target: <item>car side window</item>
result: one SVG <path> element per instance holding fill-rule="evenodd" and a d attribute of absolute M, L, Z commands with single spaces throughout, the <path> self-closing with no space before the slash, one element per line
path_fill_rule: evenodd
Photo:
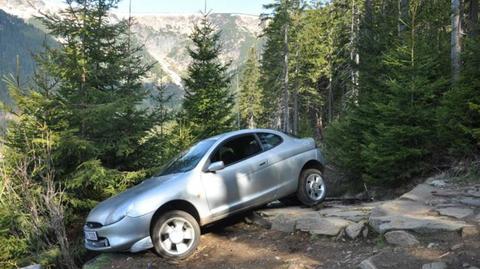
<path fill-rule="evenodd" d="M 223 161 L 226 167 L 227 165 L 240 161 L 258 153 L 261 152 L 261 148 L 254 135 L 245 135 L 233 139 L 225 143 L 219 147 L 211 158 L 211 162 Z"/>
<path fill-rule="evenodd" d="M 282 143 L 283 139 L 279 136 L 271 133 L 257 133 L 257 134 L 264 149 L 264 150 L 268 150 Z"/>

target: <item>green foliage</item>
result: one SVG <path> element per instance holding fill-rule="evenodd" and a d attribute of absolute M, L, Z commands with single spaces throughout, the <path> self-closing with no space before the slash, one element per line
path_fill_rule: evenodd
<path fill-rule="evenodd" d="M 144 171 L 123 172 L 118 170 L 105 168 L 102 164 L 100 160 L 90 160 L 79 165 L 76 171 L 72 174 L 70 179 L 66 183 L 66 188 L 75 194 L 68 200 L 74 208 L 85 209 L 90 209 L 98 202 L 106 199 L 122 191 L 145 178 L 146 174 Z"/>
<path fill-rule="evenodd" d="M 72 250 L 65 242 L 82 242 L 73 236 L 67 239 L 66 228 L 83 222 L 84 214 L 97 203 L 129 187 L 143 179 L 170 156 L 174 154 L 163 148 L 167 145 L 166 134 L 161 130 L 170 116 L 164 105 L 168 100 L 160 94 L 153 102 L 157 105 L 150 109 L 145 109 L 140 105 L 147 96 L 142 81 L 152 66 L 142 64 L 142 50 L 130 44 L 128 21 L 113 22 L 108 15 L 108 10 L 117 5 L 118 1 L 70 1 L 70 7 L 59 15 L 51 14 L 40 19 L 52 36 L 59 40 L 58 47 L 46 47 L 44 52 L 35 56 L 37 67 L 32 83 L 26 86 L 13 79 L 6 80 L 16 107 L 4 106 L 4 110 L 12 114 L 2 145 L 0 173 L 6 186 L 0 209 L 15 212 L 0 216 L 0 237 L 4 239 L 0 244 L 5 256 L 2 260 L 12 267 L 17 263 L 30 262 L 74 268 Z M 18 250 L 12 250 L 12 244 L 18 244 Z M 6 227 L 5 223 L 14 224 Z M 54 193 L 54 197 L 47 196 Z"/>
<path fill-rule="evenodd" d="M 264 110 L 263 117 L 261 124 L 270 127 L 278 128 L 281 122 L 282 98 L 283 93 L 282 90 L 285 68 L 285 55 L 290 54 L 289 49 L 294 47 L 296 31 L 296 23 L 294 14 L 298 15 L 304 1 L 292 0 L 275 0 L 272 4 L 268 4 L 263 7 L 270 13 L 263 14 L 263 20 L 268 21 L 267 25 L 263 31 L 265 42 L 262 54 L 261 63 L 261 85 L 263 89 L 263 106 Z M 289 41 L 287 47 L 285 44 L 285 28 L 289 29 L 288 37 Z"/>
<path fill-rule="evenodd" d="M 219 40 L 220 36 L 220 32 L 216 31 L 208 19 L 208 14 L 205 14 L 203 18 L 199 24 L 195 25 L 194 30 L 190 37 L 193 43 L 193 47 L 189 48 L 189 53 L 193 61 L 188 68 L 188 76 L 184 78 L 185 90 L 185 99 L 183 103 L 183 107 L 185 119 L 188 119 L 193 135 L 198 138 L 204 138 L 224 132 L 232 128 L 233 119 L 232 115 L 233 103 L 233 96 L 229 89 L 231 78 L 227 73 L 228 64 L 222 64 L 218 58 L 221 51 Z"/>
<path fill-rule="evenodd" d="M 22 238 L 18 233 L 20 231 L 12 231 L 10 227 L 18 227 L 18 217 L 15 211 L 11 212 L 11 205 L 6 204 L 3 198 L 0 207 L 0 267 L 5 268 L 13 268 L 19 266 L 22 261 L 28 253 L 28 242 L 26 238 Z"/>

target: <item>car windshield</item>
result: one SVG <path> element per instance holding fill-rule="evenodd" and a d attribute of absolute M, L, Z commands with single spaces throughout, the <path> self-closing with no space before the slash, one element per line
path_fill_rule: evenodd
<path fill-rule="evenodd" d="M 166 175 L 185 172 L 192 170 L 196 166 L 200 160 L 215 142 L 215 139 L 208 139 L 199 142 L 187 150 L 186 150 L 181 153 L 175 158 L 173 160 L 160 174 L 161 176 Z"/>

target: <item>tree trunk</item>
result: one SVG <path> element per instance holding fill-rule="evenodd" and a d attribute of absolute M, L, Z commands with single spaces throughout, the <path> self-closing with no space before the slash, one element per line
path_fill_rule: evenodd
<path fill-rule="evenodd" d="M 332 81 L 332 77 L 330 73 L 327 89 L 328 95 L 327 103 L 327 107 L 328 123 L 331 123 L 333 119 L 333 100 Z"/>
<path fill-rule="evenodd" d="M 284 26 L 284 63 L 283 82 L 283 97 L 282 104 L 283 126 L 283 131 L 288 132 L 290 132 L 289 115 L 289 94 L 288 90 L 289 78 L 289 52 L 288 39 L 289 25 L 287 21 Z"/>
<path fill-rule="evenodd" d="M 372 0 L 365 0 L 365 17 L 369 19 L 371 18 L 373 10 L 372 4 Z"/>
<path fill-rule="evenodd" d="M 451 14 L 452 12 L 451 23 L 452 30 L 451 37 L 451 58 L 452 78 L 453 82 L 459 81 L 458 80 L 460 72 L 460 65 L 461 43 L 461 33 L 462 35 L 461 28 L 461 0 L 451 0 Z"/>
<path fill-rule="evenodd" d="M 293 120 L 292 133 L 296 135 L 298 132 L 298 122 L 299 118 L 298 103 L 298 90 L 299 86 L 298 75 L 298 63 L 299 55 L 298 50 L 297 48 L 296 56 L 295 75 L 295 86 L 293 94 Z"/>
<path fill-rule="evenodd" d="M 408 12 L 409 0 L 399 0 L 398 5 L 399 5 L 398 10 L 399 8 L 398 27 L 398 32 L 399 34 L 404 31 L 406 27 L 406 23 L 408 15 Z"/>
<path fill-rule="evenodd" d="M 351 89 L 350 100 L 354 104 L 358 104 L 358 79 L 359 75 L 358 68 L 360 58 L 357 47 L 358 45 L 359 28 L 360 20 L 359 8 L 356 5 L 356 0 L 352 0 L 351 28 L 350 47 L 350 56 L 351 64 L 350 71 L 352 87 Z"/>
<path fill-rule="evenodd" d="M 469 35 L 472 36 L 476 36 L 478 33 L 478 19 L 479 5 L 479 1 L 477 0 L 470 0 L 469 13 Z"/>

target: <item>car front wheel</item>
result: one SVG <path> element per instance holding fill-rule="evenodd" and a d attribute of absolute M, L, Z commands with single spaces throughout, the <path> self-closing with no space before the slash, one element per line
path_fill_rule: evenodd
<path fill-rule="evenodd" d="M 303 170 L 300 176 L 298 189 L 297 192 L 297 197 L 304 205 L 309 206 L 313 206 L 318 204 L 324 200 L 326 195 L 326 185 L 323 176 L 322 172 L 320 170 L 311 168 Z"/>
<path fill-rule="evenodd" d="M 156 252 L 163 257 L 172 260 L 179 260 L 184 259 L 193 254 L 199 244 L 200 238 L 200 228 L 198 223 L 193 216 L 186 212 L 177 210 L 169 211 L 160 216 L 155 223 L 152 232 L 152 239 Z"/>

